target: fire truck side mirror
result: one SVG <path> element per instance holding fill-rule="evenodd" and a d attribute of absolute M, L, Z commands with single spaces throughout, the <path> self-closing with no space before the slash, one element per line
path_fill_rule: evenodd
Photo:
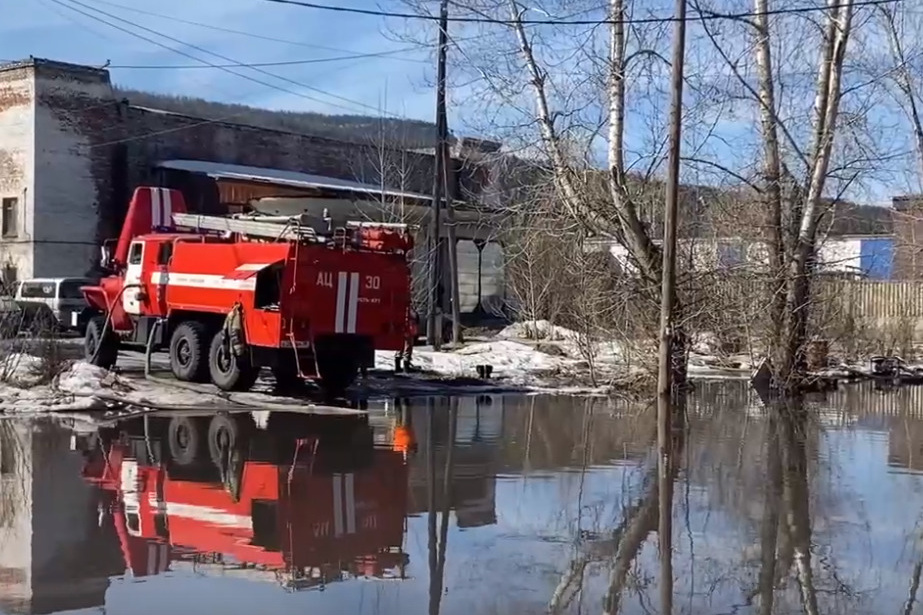
<path fill-rule="evenodd" d="M 105 240 L 100 247 L 100 264 L 102 268 L 109 268 L 112 264 L 114 241 L 110 239 L 111 240 Z"/>

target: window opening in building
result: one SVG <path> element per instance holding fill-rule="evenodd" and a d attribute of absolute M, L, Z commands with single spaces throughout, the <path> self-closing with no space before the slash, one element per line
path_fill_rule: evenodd
<path fill-rule="evenodd" d="M 18 199 L 15 197 L 2 198 L 2 206 L 0 206 L 0 234 L 5 238 L 13 238 L 18 236 Z"/>

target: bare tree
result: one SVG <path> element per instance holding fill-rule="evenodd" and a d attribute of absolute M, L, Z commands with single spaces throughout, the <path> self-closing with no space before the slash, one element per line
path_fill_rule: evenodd
<path fill-rule="evenodd" d="M 414 248 L 410 258 L 413 286 L 412 304 L 420 314 L 426 303 L 430 292 L 427 273 L 431 262 L 426 240 L 425 227 L 428 208 L 411 195 L 418 193 L 425 176 L 426 168 L 422 163 L 420 155 L 396 144 L 406 144 L 409 136 L 403 128 L 381 120 L 375 133 L 368 141 L 367 146 L 358 149 L 357 159 L 353 161 L 354 173 L 358 181 L 378 186 L 380 190 L 375 196 L 375 200 L 355 212 L 360 218 L 373 222 L 407 224 L 414 231 Z"/>
<path fill-rule="evenodd" d="M 919 7 L 912 8 L 898 4 L 890 5 L 883 4 L 876 7 L 883 34 L 887 41 L 890 60 L 884 73 L 893 87 L 893 95 L 900 109 L 904 111 L 911 129 L 916 152 L 916 168 L 919 173 L 918 180 L 923 182 L 923 117 L 921 117 L 923 101 L 920 97 L 920 68 L 919 64 L 923 50 L 916 41 L 920 25 L 919 21 L 914 21 L 912 15 Z"/>
<path fill-rule="evenodd" d="M 776 5 L 768 0 L 753 0 L 753 18 L 742 20 L 742 26 L 752 39 L 752 53 L 756 70 L 756 85 L 749 80 L 737 28 L 733 34 L 719 33 L 716 26 L 707 24 L 702 27 L 733 76 L 738 94 L 755 105 L 758 113 L 761 168 L 755 188 L 766 213 L 764 236 L 769 266 L 769 283 L 772 300 L 770 312 L 771 330 L 769 354 L 772 358 L 778 385 L 789 390 L 800 385 L 804 369 L 802 357 L 807 339 L 811 299 L 811 279 L 814 272 L 820 223 L 830 213 L 832 202 L 826 199 L 829 179 L 839 177 L 836 155 L 843 157 L 845 147 L 834 148 L 840 131 L 838 124 L 844 92 L 844 67 L 849 39 L 854 27 L 854 9 L 852 0 L 830 5 L 819 22 L 808 16 L 806 34 L 820 31 L 820 39 L 797 42 L 780 34 L 782 28 L 790 28 L 794 20 L 770 15 Z M 778 99 L 779 93 L 792 86 L 784 78 L 774 63 L 779 50 L 792 50 L 791 45 L 807 48 L 818 64 L 813 90 L 803 87 L 783 105 Z M 794 119 L 807 102 L 809 94 L 813 100 L 807 124 Z M 803 62 L 807 57 L 800 51 L 797 58 Z M 700 6 L 699 11 L 707 13 L 711 10 Z M 857 177 L 855 172 L 846 183 Z"/>
<path fill-rule="evenodd" d="M 514 0 L 467 0 L 453 3 L 453 17 L 475 16 L 501 20 L 504 24 L 474 36 L 459 26 L 452 52 L 461 58 L 450 67 L 456 86 L 463 82 L 474 114 L 486 110 L 491 132 L 508 137 L 513 153 L 540 157 L 552 186 L 559 217 L 563 214 L 586 235 L 605 238 L 624 244 L 644 283 L 637 286 L 651 302 L 659 302 L 661 258 L 649 224 L 643 218 L 644 210 L 650 211 L 650 187 L 644 178 L 653 176 L 664 155 L 662 136 L 651 142 L 652 155 L 626 156 L 626 108 L 630 104 L 629 83 L 633 72 L 645 75 L 645 88 L 656 82 L 655 72 L 668 64 L 655 46 L 660 37 L 648 35 L 652 29 L 629 28 L 623 23 L 630 12 L 630 0 L 613 0 L 602 16 L 612 21 L 611 27 L 577 30 L 555 26 L 543 32 L 527 23 L 533 7 Z M 593 7 L 587 2 L 574 3 L 552 0 L 540 8 L 545 14 L 592 13 Z M 406 0 L 407 4 L 422 13 L 428 12 L 425 3 Z M 605 172 L 597 165 L 600 146 L 605 149 Z M 506 117 L 499 117 L 495 109 L 485 110 L 487 104 L 500 104 Z M 655 204 L 662 199 L 662 186 L 657 186 Z M 654 113 L 653 124 L 659 123 L 662 114 Z M 529 207 L 527 203 L 513 203 L 514 207 Z M 632 169 L 636 162 L 647 168 Z M 652 125 L 651 134 L 661 132 Z"/>
<path fill-rule="evenodd" d="M 683 107 L 685 149 L 683 177 L 706 171 L 739 196 L 737 211 L 759 216 L 751 231 L 764 249 L 767 267 L 759 278 L 768 288 L 766 353 L 771 357 L 778 383 L 784 388 L 798 387 L 804 372 L 802 357 L 811 332 L 809 326 L 818 241 L 823 240 L 835 201 L 875 170 L 880 155 L 871 120 L 876 82 L 848 73 L 850 40 L 868 31 L 871 9 L 856 10 L 851 0 L 788 15 L 789 6 L 772 0 L 755 0 L 748 6 L 726 0 L 695 0 L 693 7 L 700 17 L 690 25 L 687 79 L 691 95 Z M 664 185 L 660 177 L 665 157 L 668 20 L 630 0 L 610 0 L 603 11 L 596 3 L 552 0 L 526 4 L 516 0 L 460 0 L 453 3 L 453 15 L 487 20 L 453 26 L 454 40 L 450 56 L 453 100 L 467 103 L 460 113 L 472 126 L 507 140 L 511 153 L 540 159 L 552 183 L 557 210 L 589 235 L 623 245 L 639 278 L 638 297 L 649 305 L 659 302 L 661 277 L 659 234 Z M 690 308 L 689 275 L 679 275 L 680 322 L 692 326 L 689 312 L 709 309 L 700 305 Z M 696 204 L 681 198 L 680 227 L 691 224 Z M 744 125 L 728 131 L 718 126 L 732 116 Z M 599 19 L 595 25 L 568 21 L 574 14 Z M 418 0 L 404 2 L 423 13 L 428 6 Z M 540 25 L 532 18 L 538 14 L 555 23 Z"/>

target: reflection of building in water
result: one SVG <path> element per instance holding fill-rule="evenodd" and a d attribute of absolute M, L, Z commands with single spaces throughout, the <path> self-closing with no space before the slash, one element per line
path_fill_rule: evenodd
<path fill-rule="evenodd" d="M 624 401 L 596 398 L 577 399 L 565 397 L 520 397 L 507 404 L 505 411 L 503 452 L 499 471 L 512 474 L 578 469 L 586 466 L 628 463 L 633 464 L 648 455 L 656 430 L 655 415 L 642 405 L 636 407 Z"/>
<path fill-rule="evenodd" d="M 858 385 L 847 385 L 827 395 L 822 405 L 837 412 L 843 416 L 838 425 L 850 424 L 862 430 L 888 432 L 888 465 L 896 470 L 923 471 L 923 386 L 883 387 L 868 383 Z"/>
<path fill-rule="evenodd" d="M 864 387 L 852 396 L 863 401 L 864 416 L 876 416 L 888 432 L 888 465 L 892 468 L 914 472 L 923 472 L 923 390 L 919 387 L 907 387 L 887 392 L 876 391 L 871 387 Z"/>
<path fill-rule="evenodd" d="M 118 541 L 111 527 L 99 527 L 96 500 L 92 488 L 81 480 L 79 470 L 82 459 L 79 453 L 70 451 L 70 430 L 49 421 L 0 421 L 0 612 L 41 614 L 103 605 L 109 577 L 124 572 Z"/>
<path fill-rule="evenodd" d="M 427 448 L 431 440 L 434 446 L 436 510 L 441 510 L 444 505 L 442 490 L 448 446 L 450 407 L 456 407 L 458 418 L 453 456 L 452 498 L 449 507 L 455 514 L 459 528 L 496 524 L 496 475 L 515 475 L 621 462 L 634 463 L 649 454 L 656 428 L 653 413 L 605 399 L 590 399 L 575 404 L 573 398 L 482 395 L 457 398 L 445 398 L 406 402 L 409 411 L 397 406 L 394 414 L 408 413 L 419 447 L 417 455 L 410 460 L 410 513 L 417 514 L 429 511 L 428 459 Z"/>
<path fill-rule="evenodd" d="M 892 419 L 888 431 L 889 436 L 888 451 L 888 465 L 893 468 L 915 472 L 923 472 L 923 420 L 908 418 L 906 419 Z"/>
<path fill-rule="evenodd" d="M 458 408 L 453 466 L 452 495 L 449 507 L 455 514 L 458 527 L 478 527 L 496 523 L 496 468 L 503 425 L 503 397 L 478 396 L 474 397 L 436 399 L 410 407 L 410 418 L 419 443 L 418 454 L 410 461 L 409 496 L 409 513 L 416 514 L 429 511 L 428 463 L 427 448 L 431 443 L 435 448 L 435 473 L 436 511 L 444 507 L 443 483 L 444 469 L 447 462 L 450 404 Z M 431 412 L 433 416 L 433 438 L 429 434 Z"/>

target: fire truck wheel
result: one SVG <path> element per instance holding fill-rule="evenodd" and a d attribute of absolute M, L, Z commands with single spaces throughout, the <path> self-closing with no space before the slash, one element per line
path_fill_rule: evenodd
<path fill-rule="evenodd" d="M 170 346 L 170 361 L 172 372 L 178 380 L 193 382 L 203 382 L 207 380 L 208 374 L 208 360 L 207 333 L 205 325 L 196 321 L 184 321 L 177 326 L 172 336 Z"/>
<path fill-rule="evenodd" d="M 231 417 L 225 414 L 218 414 L 211 418 L 208 433 L 208 446 L 211 459 L 219 468 L 230 461 L 230 454 L 241 442 L 251 427 L 246 421 L 248 417 Z"/>
<path fill-rule="evenodd" d="M 116 363 L 119 349 L 119 339 L 111 330 L 104 336 L 105 316 L 97 316 L 88 321 L 85 337 L 85 359 L 92 364 L 105 369 L 109 369 Z"/>
<path fill-rule="evenodd" d="M 167 430 L 168 445 L 171 458 L 178 466 L 186 466 L 192 464 L 197 456 L 202 435 L 200 428 L 195 419 L 188 417 L 173 417 L 170 421 Z"/>
<path fill-rule="evenodd" d="M 248 391 L 256 381 L 260 370 L 253 366 L 246 355 L 235 357 L 225 340 L 225 336 L 220 332 L 213 337 L 208 354 L 208 366 L 212 382 L 221 389 L 227 391 Z"/>

